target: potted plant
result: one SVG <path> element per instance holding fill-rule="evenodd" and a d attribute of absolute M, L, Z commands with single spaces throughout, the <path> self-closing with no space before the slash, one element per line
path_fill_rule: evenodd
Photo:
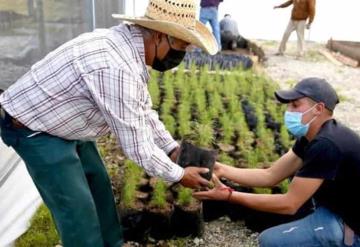
<path fill-rule="evenodd" d="M 175 204 L 175 210 L 172 219 L 172 224 L 175 232 L 177 236 L 181 237 L 190 236 L 194 237 L 203 235 L 204 227 L 202 212 L 202 206 L 201 202 L 192 197 L 192 189 L 186 188 L 180 186 L 175 189 L 177 196 Z"/>
<path fill-rule="evenodd" d="M 126 241 L 130 240 L 135 241 L 139 241 L 141 242 L 145 240 L 146 234 L 149 230 L 149 223 L 147 220 L 146 210 L 147 193 L 139 191 L 139 184 L 144 176 L 144 172 L 140 167 L 130 160 L 126 160 L 123 167 L 124 171 L 122 185 L 121 198 L 119 208 L 119 214 L 120 214 L 124 232 L 124 238 Z"/>
<path fill-rule="evenodd" d="M 171 199 L 170 192 L 168 189 L 168 185 L 161 179 L 157 178 L 153 178 L 151 187 L 153 187 L 151 198 L 148 205 L 148 209 L 149 213 L 148 216 L 151 223 L 150 228 L 150 236 L 156 239 L 168 239 L 173 235 L 171 223 L 171 218 L 174 210 L 174 206 Z"/>

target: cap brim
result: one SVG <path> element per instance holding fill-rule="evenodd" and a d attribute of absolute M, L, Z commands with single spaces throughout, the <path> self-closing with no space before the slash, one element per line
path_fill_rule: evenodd
<path fill-rule="evenodd" d="M 275 92 L 275 96 L 279 102 L 284 103 L 288 103 L 290 102 L 304 97 L 304 95 L 294 90 L 280 90 Z"/>
<path fill-rule="evenodd" d="M 201 48 L 205 51 L 211 55 L 213 55 L 217 53 L 219 49 L 215 38 L 206 26 L 200 22 L 196 20 L 196 24 L 194 30 L 189 29 L 181 25 L 174 22 L 156 20 L 150 19 L 146 17 L 131 17 L 123 15 L 117 14 L 113 14 L 112 17 L 118 19 L 134 23 L 141 26 L 164 33 L 187 42 Z"/>

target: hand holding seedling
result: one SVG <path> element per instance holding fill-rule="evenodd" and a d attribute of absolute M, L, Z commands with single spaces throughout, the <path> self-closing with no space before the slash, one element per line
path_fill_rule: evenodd
<path fill-rule="evenodd" d="M 184 172 L 185 170 L 183 178 L 180 180 L 180 184 L 186 187 L 198 189 L 199 188 L 205 187 L 209 187 L 210 184 L 211 183 L 200 175 L 203 174 L 210 172 L 208 168 L 204 168 L 189 166 L 184 169 Z"/>
<path fill-rule="evenodd" d="M 193 195 L 196 198 L 200 200 L 223 200 L 228 201 L 232 195 L 233 189 L 223 184 L 215 174 L 213 174 L 212 178 L 212 182 L 213 182 L 215 187 L 213 189 L 205 191 L 194 192 Z"/>

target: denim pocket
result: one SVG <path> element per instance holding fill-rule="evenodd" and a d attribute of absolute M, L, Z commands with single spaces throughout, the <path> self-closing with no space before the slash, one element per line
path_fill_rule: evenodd
<path fill-rule="evenodd" d="M 15 147 L 18 143 L 18 137 L 16 133 L 10 129 L 3 126 L 1 128 L 1 137 L 4 143 L 8 146 Z"/>

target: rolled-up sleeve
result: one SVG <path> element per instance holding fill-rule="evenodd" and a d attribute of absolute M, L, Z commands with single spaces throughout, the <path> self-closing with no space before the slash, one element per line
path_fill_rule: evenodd
<path fill-rule="evenodd" d="M 145 169 L 150 176 L 156 176 L 161 177 L 168 181 L 175 182 L 179 181 L 182 177 L 184 173 L 184 169 L 172 162 L 164 151 L 166 151 L 175 145 L 174 140 L 166 134 L 164 126 L 157 121 L 154 113 L 149 113 L 147 108 L 148 106 L 146 102 L 148 94 L 145 82 L 139 77 L 133 76 L 130 72 L 114 69 L 105 69 L 92 74 L 92 80 L 89 80 L 88 86 L 94 100 L 102 112 L 107 123 L 117 138 L 120 146 L 127 157 L 132 160 Z M 158 144 L 157 146 L 154 140 L 154 136 Z M 152 123 L 155 128 L 151 129 Z M 159 136 L 164 135 L 162 139 Z"/>
<path fill-rule="evenodd" d="M 293 4 L 293 0 L 290 0 L 286 2 L 278 6 L 281 8 L 285 8 Z"/>
<path fill-rule="evenodd" d="M 166 129 L 163 123 L 160 121 L 158 113 L 154 110 L 152 108 L 152 102 L 150 94 L 149 94 L 147 90 L 146 94 L 145 113 L 146 123 L 150 128 L 152 132 L 154 138 L 155 144 L 167 154 L 168 154 L 175 148 L 179 146 L 177 142 L 174 140 L 170 133 Z"/>

